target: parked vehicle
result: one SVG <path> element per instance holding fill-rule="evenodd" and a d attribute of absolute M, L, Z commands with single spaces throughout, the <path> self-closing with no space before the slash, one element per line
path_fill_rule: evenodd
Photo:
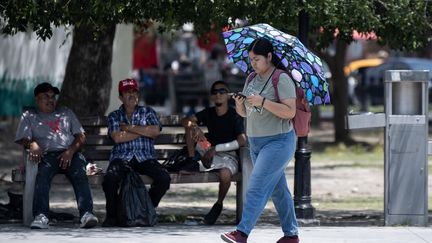
<path fill-rule="evenodd" d="M 364 89 L 365 82 L 363 81 L 365 76 L 365 70 L 368 68 L 377 66 L 381 64 L 385 61 L 383 58 L 368 58 L 364 59 L 360 59 L 352 61 L 344 67 L 344 73 L 347 80 L 349 103 L 356 105 L 360 105 L 360 101 L 364 95 L 365 92 Z M 360 93 L 359 90 L 364 90 Z"/>
<path fill-rule="evenodd" d="M 429 90 L 432 90 L 432 60 L 428 59 L 419 58 L 403 57 L 397 57 L 395 58 L 389 58 L 383 63 L 375 67 L 371 67 L 364 70 L 364 75 L 361 80 L 358 84 L 356 88 L 356 95 L 359 99 L 362 106 L 366 105 L 380 105 L 384 104 L 384 74 L 386 70 L 429 70 Z M 429 101 L 432 102 L 432 95 L 429 95 Z"/>

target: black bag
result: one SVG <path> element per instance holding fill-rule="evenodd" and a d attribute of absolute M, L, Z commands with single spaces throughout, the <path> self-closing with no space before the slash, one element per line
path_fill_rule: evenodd
<path fill-rule="evenodd" d="M 118 222 L 120 226 L 130 227 L 147 226 L 151 226 L 155 225 L 157 220 L 156 216 L 156 212 L 153 205 L 145 185 L 138 174 L 136 172 L 129 168 L 129 171 L 123 179 L 121 184 L 118 207 Z"/>
<path fill-rule="evenodd" d="M 192 160 L 188 158 L 188 151 L 186 146 L 178 150 L 165 161 L 161 164 L 170 172 L 177 172 L 181 170 L 192 171 L 199 171 L 199 165 L 197 161 Z"/>

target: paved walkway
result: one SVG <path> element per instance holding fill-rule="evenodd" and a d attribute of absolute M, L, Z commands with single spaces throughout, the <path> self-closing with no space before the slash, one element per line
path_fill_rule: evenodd
<path fill-rule="evenodd" d="M 156 243 L 181 243 L 185 242 L 204 243 L 223 242 L 220 238 L 220 233 L 233 230 L 234 226 L 219 225 L 213 226 L 164 225 L 148 228 L 103 228 L 99 227 L 87 230 L 78 228 L 73 225 L 61 225 L 53 226 L 48 230 L 33 230 L 16 224 L 14 225 L 0 225 L 0 234 L 1 242 L 8 243 L 22 242 L 41 243 L 55 243 L 59 242 L 63 243 L 76 242 L 82 243 L 86 242 L 121 243 L 149 242 Z M 300 231 L 301 243 L 383 243 L 432 243 L 432 227 L 302 227 Z M 256 227 L 250 236 L 248 242 L 255 243 L 260 243 L 275 242 L 282 235 L 279 227 L 272 225 L 261 225 Z"/>

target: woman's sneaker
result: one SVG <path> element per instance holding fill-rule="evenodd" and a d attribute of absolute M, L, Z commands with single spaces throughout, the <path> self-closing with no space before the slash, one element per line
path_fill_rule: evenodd
<path fill-rule="evenodd" d="M 49 225 L 49 219 L 43 214 L 38 214 L 33 221 L 30 226 L 31 229 L 48 229 Z"/>
<path fill-rule="evenodd" d="M 299 243 L 299 239 L 298 236 L 294 235 L 296 236 L 285 236 L 279 239 L 276 243 Z"/>
<path fill-rule="evenodd" d="M 225 242 L 234 243 L 247 243 L 247 240 L 248 236 L 240 231 L 237 230 L 232 232 L 222 234 L 221 237 Z"/>
<path fill-rule="evenodd" d="M 80 227 L 83 228 L 91 228 L 97 225 L 98 223 L 98 218 L 96 216 L 89 212 L 86 212 L 81 218 L 80 223 L 81 221 Z"/>

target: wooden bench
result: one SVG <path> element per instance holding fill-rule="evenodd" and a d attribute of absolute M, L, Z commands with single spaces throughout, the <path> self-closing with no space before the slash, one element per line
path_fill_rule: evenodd
<path fill-rule="evenodd" d="M 89 117 L 80 119 L 80 120 L 86 132 L 87 139 L 82 151 L 88 161 L 92 163 L 96 163 L 98 167 L 106 169 L 112 147 L 114 143 L 107 135 L 107 122 L 106 117 Z M 163 129 L 160 135 L 155 141 L 156 152 L 159 161 L 162 162 L 176 151 L 185 145 L 184 130 L 180 123 L 181 116 L 168 116 L 160 117 Z M 24 225 L 30 225 L 33 219 L 32 212 L 32 208 L 34 189 L 37 170 L 37 165 L 32 162 L 28 159 L 28 151 L 24 150 L 25 170 L 25 178 L 19 178 L 15 172 L 12 180 L 15 182 L 24 182 L 23 211 L 23 221 Z M 239 222 L 242 212 L 242 206 L 245 196 L 248 178 L 252 169 L 252 164 L 250 158 L 248 147 L 244 147 L 240 149 L 240 172 L 236 174 L 232 177 L 232 181 L 236 183 L 236 218 Z M 189 174 L 170 173 L 172 184 L 189 183 L 199 183 L 220 182 L 216 172 L 200 172 L 199 173 Z M 95 185 L 101 185 L 103 180 L 103 173 L 96 175 L 88 175 L 89 183 Z M 52 185 L 59 184 L 70 184 L 66 177 L 62 174 L 58 174 L 53 178 Z M 148 184 L 152 182 L 151 178 L 146 176 L 142 176 L 144 182 Z"/>
<path fill-rule="evenodd" d="M 182 107 L 187 106 L 193 107 L 202 106 L 204 107 L 209 104 L 210 92 L 210 84 L 206 84 L 203 71 L 183 71 L 178 73 L 170 72 L 164 72 L 167 76 L 168 90 L 168 94 L 170 102 L 170 113 L 179 113 L 184 112 Z M 245 83 L 246 77 L 244 74 L 232 74 L 228 72 L 223 79 L 229 86 L 231 92 L 241 92 Z M 229 102 L 233 105 L 235 105 L 234 99 L 230 99 Z"/>

